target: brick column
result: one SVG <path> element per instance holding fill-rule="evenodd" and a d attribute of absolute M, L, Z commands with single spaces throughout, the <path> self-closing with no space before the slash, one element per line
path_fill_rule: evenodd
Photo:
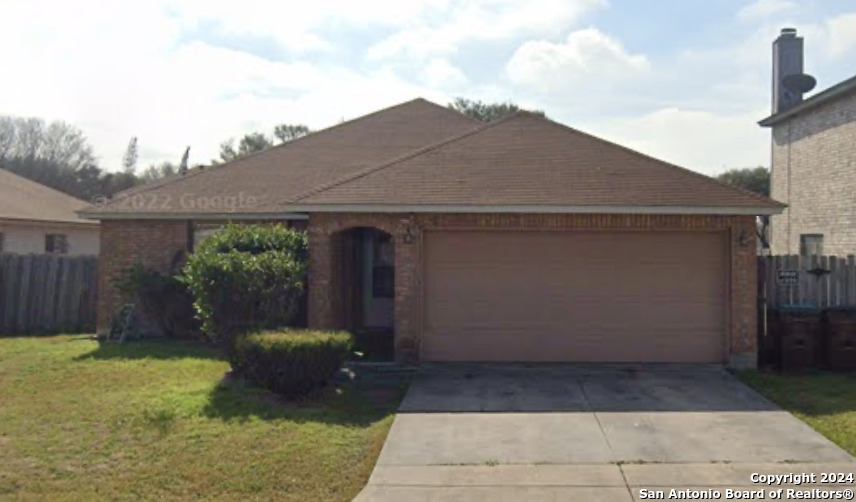
<path fill-rule="evenodd" d="M 122 302 L 121 296 L 113 284 L 114 280 L 122 276 L 125 270 L 137 263 L 163 273 L 169 273 L 174 265 L 181 265 L 188 251 L 188 221 L 184 220 L 173 221 L 161 220 L 102 220 L 100 227 L 100 249 L 98 271 L 98 300 L 96 316 L 97 333 L 108 333 L 112 324 L 112 319 Z"/>
<path fill-rule="evenodd" d="M 308 228 L 309 249 L 308 304 L 308 326 L 313 329 L 332 329 L 336 327 L 335 311 L 333 303 L 336 292 L 334 288 L 334 273 L 333 236 L 321 225 L 316 223 L 317 218 L 312 216 Z"/>
<path fill-rule="evenodd" d="M 401 361 L 413 362 L 419 360 L 421 340 L 421 319 L 420 304 L 421 282 L 421 257 L 422 235 L 421 228 L 414 219 L 400 216 L 396 225 L 395 236 L 395 292 L 394 309 L 395 337 L 394 342 L 396 360 Z"/>
<path fill-rule="evenodd" d="M 753 368 L 757 366 L 757 250 L 757 242 L 755 218 L 751 216 L 734 217 L 734 223 L 730 232 L 731 268 L 731 317 L 730 322 L 731 340 L 729 365 L 736 368 Z"/>
<path fill-rule="evenodd" d="M 340 232 L 359 227 L 375 228 L 393 235 L 395 246 L 395 284 L 394 315 L 395 357 L 399 360 L 411 361 L 418 360 L 419 354 L 420 314 L 419 310 L 421 233 L 419 226 L 415 220 L 404 214 L 350 213 L 312 213 L 308 223 L 309 240 L 309 327 L 317 329 L 335 329 L 343 327 L 343 292 L 339 289 L 354 286 L 342 283 L 341 270 L 342 264 L 341 247 L 338 240 Z"/>

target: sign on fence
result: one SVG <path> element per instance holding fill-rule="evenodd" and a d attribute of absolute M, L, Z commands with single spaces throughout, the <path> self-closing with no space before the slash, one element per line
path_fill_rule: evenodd
<path fill-rule="evenodd" d="M 798 255 L 779 255 L 759 258 L 759 285 L 765 294 L 768 306 L 772 307 L 795 306 L 812 306 L 820 308 L 841 307 L 856 307 L 856 257 L 820 256 L 802 257 Z"/>
<path fill-rule="evenodd" d="M 93 256 L 29 255 L 8 254 L 0 253 L 0 334 L 20 334 L 34 332 L 80 332 L 94 329 L 97 275 L 97 258 Z"/>
<path fill-rule="evenodd" d="M 799 275 L 799 270 L 777 270 L 777 281 L 779 285 L 784 286 L 794 286 L 798 285 Z"/>

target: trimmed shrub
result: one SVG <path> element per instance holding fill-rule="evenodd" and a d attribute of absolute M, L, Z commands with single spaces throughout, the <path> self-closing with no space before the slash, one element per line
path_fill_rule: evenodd
<path fill-rule="evenodd" d="M 150 331 L 156 331 L 155 335 L 164 335 L 170 337 L 189 337 L 197 334 L 201 326 L 195 315 L 192 296 L 183 282 L 175 276 L 162 274 L 146 267 L 139 262 L 125 271 L 114 283 L 126 301 L 131 302 L 138 306 L 137 314 L 141 316 L 144 323 L 150 325 Z"/>
<path fill-rule="evenodd" d="M 238 369 L 245 378 L 276 393 L 292 398 L 304 396 L 324 386 L 342 366 L 352 348 L 352 336 L 346 332 L 333 332 L 290 329 L 279 331 L 272 331 L 249 334 L 240 338 L 236 345 L 236 360 Z"/>
<path fill-rule="evenodd" d="M 206 239 L 189 258 L 183 272 L 183 280 L 193 295 L 195 308 L 207 336 L 215 341 L 223 354 L 235 368 L 234 347 L 236 339 L 245 333 L 295 325 L 305 294 L 307 266 L 307 242 L 305 233 L 289 229 L 283 225 L 229 225 L 223 230 Z"/>
<path fill-rule="evenodd" d="M 308 258 L 308 246 L 305 232 L 290 229 L 283 224 L 263 225 L 250 225 L 231 224 L 202 241 L 195 253 L 224 253 L 237 252 L 258 255 L 273 251 L 288 253 L 295 261 L 306 262 Z"/>

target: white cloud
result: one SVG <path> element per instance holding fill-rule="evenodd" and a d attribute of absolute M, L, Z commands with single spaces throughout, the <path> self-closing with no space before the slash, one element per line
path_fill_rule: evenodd
<path fill-rule="evenodd" d="M 834 58 L 841 58 L 850 53 L 856 48 L 856 12 L 837 16 L 827 21 L 825 27 L 828 33 L 829 47 L 829 53 Z"/>
<path fill-rule="evenodd" d="M 0 3 L 0 51 L 5 67 L 16 79 L 0 79 L 0 113 L 62 119 L 81 127 L 95 146 L 104 168 L 115 170 L 130 136 L 139 137 L 141 165 L 178 157 L 189 143 L 193 162 L 206 162 L 216 155 L 220 140 L 254 130 L 267 130 L 280 122 L 306 122 L 315 129 L 420 95 L 443 103 L 449 98 L 438 89 L 460 89 L 469 82 L 465 73 L 446 58 L 433 55 L 414 63 L 409 79 L 383 63 L 360 67 L 349 61 L 319 63 L 313 54 L 338 49 L 324 35 L 340 28 L 387 30 L 393 40 L 405 40 L 390 54 L 407 49 L 406 45 L 422 47 L 449 42 L 435 51 L 441 53 L 464 41 L 493 39 L 556 27 L 601 4 L 605 0 L 537 0 L 528 5 L 506 0 L 470 3 L 459 0 L 370 1 L 316 0 L 311 7 L 254 0 L 238 3 L 225 0 L 154 1 L 121 3 L 86 0 L 74 3 L 36 0 Z M 249 40 L 271 40 L 295 57 L 284 61 L 272 61 L 241 50 L 218 47 L 198 37 L 218 34 Z M 410 40 L 405 35 L 421 25 L 427 33 Z"/>
<path fill-rule="evenodd" d="M 268 0 L 184 0 L 180 2 L 170 2 L 166 0 L 156 0 L 187 27 L 204 22 L 212 23 L 213 27 L 231 35 L 273 39 L 283 47 L 297 53 L 331 50 L 335 43 L 325 39 L 319 32 L 323 28 L 339 28 L 346 27 L 369 28 L 402 25 L 408 19 L 421 17 L 427 10 L 444 6 L 445 0 L 434 1 L 428 0 L 380 0 L 362 1 L 340 0 L 313 0 L 310 4 L 293 2 L 272 2 Z"/>
<path fill-rule="evenodd" d="M 219 141 L 255 130 L 269 131 L 278 122 L 304 122 L 316 129 L 419 96 L 445 104 L 453 95 L 491 101 L 512 101 L 524 107 L 544 109 L 552 118 L 596 132 L 688 167 L 706 170 L 768 162 L 768 132 L 756 126 L 769 102 L 769 45 L 787 15 L 806 37 L 806 69 L 817 76 L 823 88 L 853 74 L 847 64 L 856 54 L 856 13 L 841 12 L 824 18 L 787 0 L 754 2 L 730 20 L 737 35 L 718 45 L 702 42 L 686 46 L 678 53 L 621 43 L 632 32 L 608 33 L 604 27 L 580 29 L 581 20 L 607 5 L 606 0 L 410 0 L 317 0 L 308 5 L 289 2 L 206 0 L 134 2 L 21 0 L 0 2 L 0 55 L 5 77 L 0 79 L 0 113 L 66 120 L 82 128 L 101 157 L 102 168 L 117 169 L 130 136 L 139 136 L 142 164 L 179 159 L 186 145 L 191 145 L 191 162 L 206 162 L 217 154 Z"/>
<path fill-rule="evenodd" d="M 797 6 L 792 0 L 757 0 L 739 9 L 737 15 L 737 19 L 743 22 L 751 22 L 766 21 L 773 17 L 793 12 Z"/>
<path fill-rule="evenodd" d="M 592 123 L 592 132 L 657 158 L 710 175 L 718 174 L 727 168 L 740 167 L 751 167 L 768 164 L 769 146 L 769 131 L 758 127 L 756 122 L 763 114 L 763 110 L 755 109 L 739 114 L 720 114 L 708 111 L 666 108 L 640 116 L 633 117 L 621 116 Z"/>
<path fill-rule="evenodd" d="M 405 23 L 401 28 L 369 49 L 368 56 L 370 60 L 402 58 L 423 58 L 454 53 L 464 42 L 479 41 L 512 40 L 517 37 L 534 34 L 555 34 L 575 23 L 584 15 L 606 5 L 606 0 L 530 0 L 523 2 L 512 0 L 451 0 L 443 5 L 444 9 L 434 9 L 429 14 L 414 21 Z"/>
<path fill-rule="evenodd" d="M 428 62 L 424 69 L 424 75 L 427 85 L 434 88 L 442 88 L 457 87 L 465 84 L 469 81 L 462 70 L 443 59 L 439 58 L 435 58 Z"/>
<path fill-rule="evenodd" d="M 545 91 L 558 87 L 601 86 L 604 80 L 620 78 L 650 70 L 650 62 L 644 54 L 630 54 L 617 39 L 604 34 L 594 27 L 571 32 L 563 43 L 555 43 L 544 40 L 530 40 L 521 45 L 515 52 L 506 66 L 507 73 L 512 82 Z"/>
<path fill-rule="evenodd" d="M 199 41 L 182 42 L 180 24 L 173 14 L 149 4 L 107 3 L 81 17 L 78 12 L 86 6 L 35 2 L 7 2 L 0 6 L 0 51 L 5 69 L 16 78 L 0 78 L 0 113 L 66 120 L 82 128 L 95 147 L 104 168 L 117 169 L 125 146 L 132 135 L 139 138 L 141 166 L 167 159 L 177 161 L 186 146 L 191 145 L 191 162 L 207 162 L 216 155 L 220 141 L 254 130 L 270 131 L 275 123 L 304 122 L 316 129 L 421 95 L 444 101 L 445 97 L 382 70 L 357 70 L 338 65 L 323 65 L 308 59 L 285 62 L 271 61 L 246 52 L 218 47 Z M 34 25 L 30 21 L 51 8 L 55 14 Z M 452 78 L 451 68 L 445 78 Z"/>

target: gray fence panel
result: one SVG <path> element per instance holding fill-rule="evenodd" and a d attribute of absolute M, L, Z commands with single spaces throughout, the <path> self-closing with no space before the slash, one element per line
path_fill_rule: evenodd
<path fill-rule="evenodd" d="M 3 253 L 0 257 L 0 334 L 8 335 L 45 332 L 77 332 L 93 330 L 95 325 L 95 304 L 97 297 L 97 258 L 92 256 L 36 255 L 22 255 Z"/>
<path fill-rule="evenodd" d="M 759 281 L 763 282 L 766 289 L 768 307 L 800 306 L 815 306 L 821 308 L 856 307 L 856 257 L 850 255 L 845 257 L 833 256 L 814 256 L 807 258 L 796 255 L 759 257 L 759 269 L 766 272 L 759 275 Z M 797 271 L 798 275 L 796 284 L 787 284 L 779 279 L 779 271 Z"/>

